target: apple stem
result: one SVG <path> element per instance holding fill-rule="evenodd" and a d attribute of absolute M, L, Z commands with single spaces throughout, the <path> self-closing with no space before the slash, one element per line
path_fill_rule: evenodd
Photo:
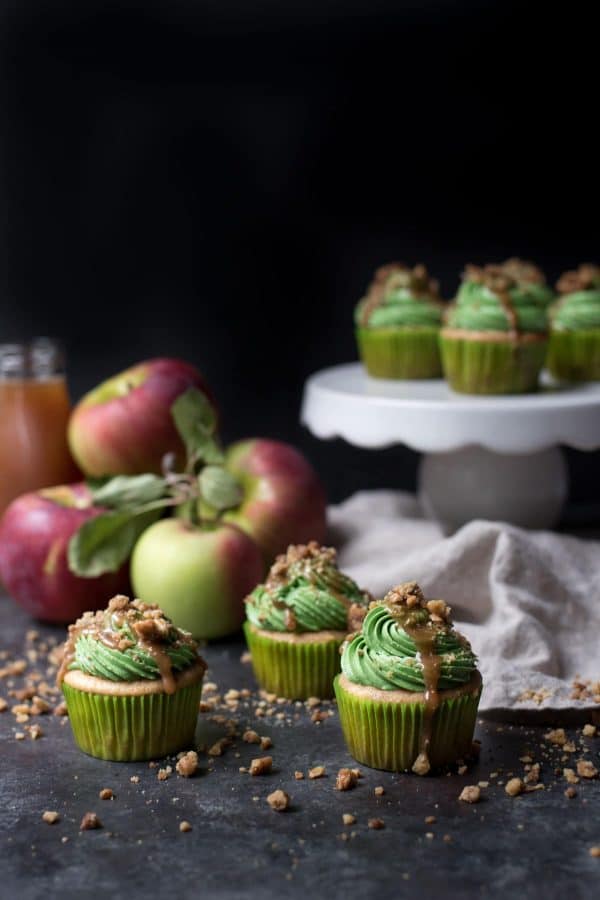
<path fill-rule="evenodd" d="M 168 473 L 165 478 L 170 492 L 173 499 L 171 505 L 178 505 L 185 504 L 185 516 L 189 523 L 194 526 L 199 526 L 203 524 L 205 520 L 201 515 L 199 511 L 199 501 L 201 497 L 198 480 L 193 474 L 183 473 Z"/>

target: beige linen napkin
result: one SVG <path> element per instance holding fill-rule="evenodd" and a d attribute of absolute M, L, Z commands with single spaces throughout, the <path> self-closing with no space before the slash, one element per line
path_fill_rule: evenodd
<path fill-rule="evenodd" d="M 452 607 L 456 625 L 469 639 L 478 656 L 485 685 L 480 708 L 509 710 L 580 709 L 599 706 L 590 684 L 580 700 L 572 697 L 574 679 L 600 682 L 600 543 L 548 532 L 531 532 L 497 522 L 473 521 L 448 538 L 434 521 L 425 519 L 414 496 L 390 491 L 361 492 L 329 510 L 330 538 L 339 547 L 339 564 L 361 585 L 380 597 L 396 583 L 416 579 L 429 596 L 443 597 Z"/>

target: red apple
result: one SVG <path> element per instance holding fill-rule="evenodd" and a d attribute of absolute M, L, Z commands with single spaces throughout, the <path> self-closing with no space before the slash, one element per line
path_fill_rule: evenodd
<path fill-rule="evenodd" d="M 85 611 L 103 607 L 114 594 L 128 592 L 129 583 L 126 565 L 117 573 L 89 579 L 78 577 L 69 570 L 67 559 L 68 543 L 74 532 L 86 521 L 100 514 L 104 510 L 92 506 L 90 492 L 85 484 L 79 482 L 21 495 L 10 504 L 0 521 L 0 578 L 15 601 L 36 618 L 50 622 L 66 623 L 73 621 Z"/>
<path fill-rule="evenodd" d="M 213 401 L 203 377 L 195 367 L 179 359 L 157 358 L 142 362 L 108 379 L 83 397 L 75 407 L 69 420 L 68 436 L 71 452 L 83 471 L 90 476 L 159 472 L 164 454 L 173 450 L 183 460 L 183 446 L 173 422 L 170 410 L 175 399 L 188 388 L 194 387 L 204 392 Z"/>
<path fill-rule="evenodd" d="M 284 551 L 289 544 L 303 543 L 313 539 L 321 543 L 325 539 L 326 525 L 326 501 L 324 489 L 314 469 L 300 452 L 288 444 L 268 439 L 250 439 L 236 443 L 229 448 L 226 455 L 226 467 L 240 483 L 244 492 L 244 500 L 239 507 L 225 515 L 225 520 L 234 523 L 252 537 L 260 547 L 266 564 L 270 565 L 276 555 Z"/>
<path fill-rule="evenodd" d="M 157 522 L 145 530 L 136 544 L 131 559 L 131 576 L 134 593 L 146 602 L 158 604 L 177 626 L 191 632 L 194 637 L 207 639 L 222 637 L 238 631 L 244 619 L 244 599 L 263 577 L 263 560 L 259 548 L 246 534 L 234 526 L 222 524 L 195 526 L 180 518 L 171 518 Z"/>

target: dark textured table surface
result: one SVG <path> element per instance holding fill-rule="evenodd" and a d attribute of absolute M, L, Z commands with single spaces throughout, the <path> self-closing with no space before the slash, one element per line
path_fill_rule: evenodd
<path fill-rule="evenodd" d="M 577 749 L 570 754 L 542 739 L 548 728 L 480 721 L 477 735 L 482 744 L 480 759 L 465 772 L 424 778 L 379 772 L 365 768 L 356 788 L 344 793 L 333 789 L 338 768 L 355 765 L 345 750 L 334 705 L 323 704 L 317 709 L 334 712 L 318 725 L 306 705 L 264 703 L 265 716 L 256 716 L 259 701 L 250 666 L 241 662 L 242 642 L 234 641 L 207 647 L 208 681 L 217 682 L 219 695 L 249 687 L 253 695 L 238 701 L 237 709 L 220 708 L 199 718 L 197 743 L 210 746 L 226 732 L 211 716 L 223 715 L 272 738 L 273 773 L 255 778 L 238 770 L 264 751 L 238 738 L 217 758 L 200 753 L 200 772 L 188 780 L 173 774 L 163 782 L 147 763 L 113 764 L 89 758 L 75 748 L 67 719 L 47 714 L 18 725 L 10 707 L 18 702 L 9 692 L 23 686 L 23 677 L 0 677 L 0 694 L 10 705 L 0 716 L 0 897 L 76 897 L 91 891 L 100 896 L 249 897 L 478 897 L 561 898 L 598 897 L 600 859 L 590 856 L 590 847 L 600 844 L 600 781 L 582 779 L 572 800 L 565 796 L 566 781 L 554 773 L 584 757 L 599 765 L 600 737 L 582 738 L 580 729 L 567 730 Z M 63 630 L 35 626 L 7 600 L 0 597 L 0 672 L 17 659 L 27 659 L 29 673 L 46 665 L 26 657 L 44 639 L 62 640 Z M 542 789 L 512 799 L 503 788 L 510 774 L 524 775 L 523 755 L 541 763 Z M 265 796 L 280 786 L 293 798 L 289 812 L 271 811 Z M 457 800 L 463 786 L 488 781 L 479 803 L 471 805 Z M 100 830 L 79 832 L 80 819 L 87 811 L 97 812 L 103 826 Z M 310 766 L 324 765 L 326 776 L 312 781 L 306 777 Z M 41 820 L 44 810 L 57 810 L 61 821 L 51 826 Z M 33 741 L 25 724 L 40 723 L 44 735 Z M 385 828 L 369 830 L 368 818 L 382 818 Z M 100 789 L 111 787 L 115 799 L 99 800 Z M 34 626 L 41 637 L 26 642 L 26 630 Z M 355 825 L 343 826 L 343 813 L 356 815 Z M 183 819 L 193 826 L 186 834 L 178 829 Z M 303 781 L 294 780 L 295 770 L 306 773 Z"/>

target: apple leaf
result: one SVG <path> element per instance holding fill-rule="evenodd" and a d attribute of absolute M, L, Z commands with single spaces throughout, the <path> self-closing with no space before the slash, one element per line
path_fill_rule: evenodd
<path fill-rule="evenodd" d="M 104 513 L 84 523 L 70 539 L 68 549 L 68 562 L 70 570 L 80 577 L 93 578 L 108 572 L 116 572 L 129 557 L 137 540 L 143 531 L 158 518 L 158 511 L 165 506 L 165 501 L 156 501 L 130 510 L 117 510 Z"/>
<path fill-rule="evenodd" d="M 208 399 L 202 392 L 195 388 L 188 388 L 185 392 L 178 396 L 171 407 L 171 414 L 178 432 L 186 448 L 188 459 L 195 461 L 201 460 L 209 464 L 220 463 L 223 459 L 223 455 L 218 443 L 214 436 L 217 424 L 215 411 Z"/>
<path fill-rule="evenodd" d="M 159 499 L 166 494 L 167 488 L 165 480 L 159 476 L 152 474 L 142 474 L 132 476 L 120 475 L 112 478 L 100 485 L 89 484 L 94 505 L 119 509 L 126 507 L 139 506 Z"/>
<path fill-rule="evenodd" d="M 243 496 L 241 487 L 234 477 L 225 469 L 216 465 L 208 465 L 203 468 L 198 477 L 198 481 L 202 500 L 212 508 L 218 511 L 230 509 L 239 505 Z"/>

